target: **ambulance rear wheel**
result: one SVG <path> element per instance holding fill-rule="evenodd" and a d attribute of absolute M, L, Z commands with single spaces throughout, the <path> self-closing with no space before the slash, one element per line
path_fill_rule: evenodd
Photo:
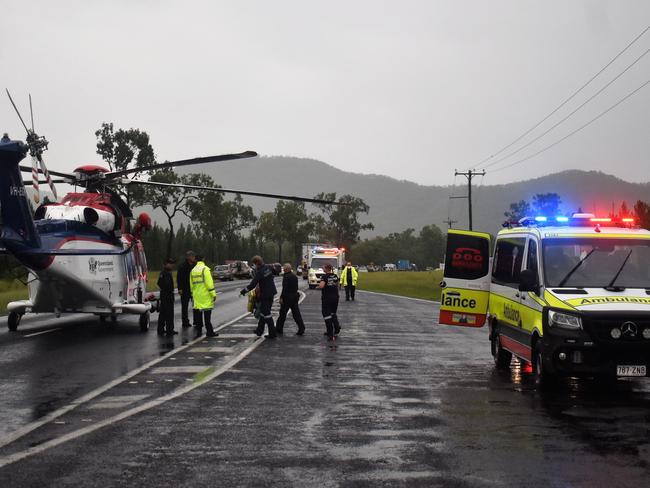
<path fill-rule="evenodd" d="M 139 319 L 140 331 L 142 332 L 146 332 L 149 330 L 150 322 L 150 314 L 151 313 L 147 312 L 143 314 L 141 314 Z"/>
<path fill-rule="evenodd" d="M 17 331 L 17 329 L 22 317 L 22 315 L 17 312 L 11 312 L 8 316 L 8 329 L 13 332 Z"/>
<path fill-rule="evenodd" d="M 500 343 L 498 334 L 494 334 L 494 337 L 492 338 L 491 345 L 492 354 L 494 359 L 495 365 L 498 369 L 504 370 L 509 368 L 512 360 L 512 353 L 502 348 Z"/>

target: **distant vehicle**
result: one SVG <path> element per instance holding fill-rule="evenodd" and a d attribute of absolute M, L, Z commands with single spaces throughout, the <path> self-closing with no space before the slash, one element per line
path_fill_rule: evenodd
<path fill-rule="evenodd" d="M 400 259 L 397 263 L 397 270 L 402 271 L 407 271 L 411 270 L 411 265 L 409 260 L 404 259 Z"/>
<path fill-rule="evenodd" d="M 332 266 L 334 273 L 339 274 L 345 263 L 345 248 L 328 247 L 324 248 L 319 247 L 312 249 L 309 259 L 309 265 L 308 284 L 310 289 L 314 289 L 318 284 L 318 282 L 324 273 L 324 265 L 329 264 Z"/>
<path fill-rule="evenodd" d="M 369 270 L 368 267 L 364 266 L 359 266 L 358 268 L 358 272 L 362 272 L 366 273 L 370 271 Z"/>
<path fill-rule="evenodd" d="M 387 264 L 385 264 L 383 268 L 384 271 L 396 271 L 397 268 L 395 264 L 389 263 Z"/>
<path fill-rule="evenodd" d="M 251 268 L 246 261 L 233 261 L 228 264 L 230 267 L 232 274 L 235 278 L 242 279 L 247 279 L 251 278 L 251 274 L 252 272 Z"/>
<path fill-rule="evenodd" d="M 214 267 L 212 272 L 213 278 L 217 279 L 221 281 L 233 281 L 234 279 L 233 273 L 229 265 L 218 265 Z"/>

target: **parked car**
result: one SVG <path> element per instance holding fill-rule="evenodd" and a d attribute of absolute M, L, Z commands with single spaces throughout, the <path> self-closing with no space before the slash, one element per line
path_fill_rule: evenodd
<path fill-rule="evenodd" d="M 368 273 L 367 272 L 369 271 L 368 267 L 364 266 L 359 266 L 358 268 L 358 272 Z"/>
<path fill-rule="evenodd" d="M 396 265 L 391 263 L 387 263 L 389 264 L 385 264 L 383 269 L 385 270 L 383 271 L 396 271 Z"/>
<path fill-rule="evenodd" d="M 230 263 L 229 262 L 230 269 L 234 277 L 240 279 L 251 279 L 253 271 L 246 261 L 235 261 Z"/>
<path fill-rule="evenodd" d="M 213 278 L 222 281 L 233 281 L 234 277 L 231 269 L 229 265 L 218 265 L 214 267 L 212 272 Z"/>

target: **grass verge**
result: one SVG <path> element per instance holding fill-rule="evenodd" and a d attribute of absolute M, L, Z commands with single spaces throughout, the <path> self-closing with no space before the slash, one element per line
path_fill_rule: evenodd
<path fill-rule="evenodd" d="M 403 296 L 431 300 L 440 300 L 440 282 L 442 279 L 442 271 L 414 272 L 405 272 L 395 271 L 393 272 L 385 272 L 359 273 L 358 289 L 363 290 L 386 293 Z"/>

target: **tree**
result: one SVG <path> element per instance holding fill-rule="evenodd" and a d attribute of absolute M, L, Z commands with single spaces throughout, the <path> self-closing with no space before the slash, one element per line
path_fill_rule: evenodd
<path fill-rule="evenodd" d="M 634 212 L 636 221 L 639 226 L 646 229 L 650 229 L 650 206 L 648 203 L 638 200 L 634 206 Z"/>
<path fill-rule="evenodd" d="M 139 168 L 151 165 L 157 162 L 147 133 L 138 129 L 119 129 L 115 132 L 113 123 L 104 123 L 95 133 L 97 140 L 97 152 L 109 165 L 110 171 L 121 171 L 132 168 Z M 137 206 L 145 203 L 144 189 L 140 187 L 131 188 L 128 195 L 120 190 L 120 194 L 130 200 Z M 139 172 L 132 175 L 137 176 Z"/>
<path fill-rule="evenodd" d="M 274 212 L 275 222 L 278 229 L 277 236 L 278 248 L 278 260 L 282 263 L 282 242 L 286 241 L 290 243 L 292 248 L 294 261 L 300 256 L 302 243 L 308 241 L 311 234 L 314 228 L 314 223 L 310 221 L 309 217 L 306 212 L 304 203 L 300 202 L 291 202 L 281 200 L 277 202 Z"/>
<path fill-rule="evenodd" d="M 167 237 L 166 252 L 166 257 L 172 257 L 172 248 L 175 235 L 174 230 L 174 218 L 179 214 L 183 214 L 189 217 L 186 206 L 189 201 L 197 198 L 196 190 L 180 188 L 171 189 L 163 187 L 145 186 L 143 190 L 143 199 L 154 208 L 160 208 L 166 216 L 168 223 L 169 232 Z M 205 175 L 201 174 L 192 174 L 180 176 L 175 173 L 173 169 L 169 168 L 165 168 L 152 174 L 149 181 L 173 184 L 182 184 L 200 186 L 206 181 Z"/>
<path fill-rule="evenodd" d="M 531 208 L 529 203 L 523 199 L 518 202 L 514 202 L 510 204 L 508 211 L 504 212 L 504 215 L 509 222 L 517 222 L 524 217 L 529 216 L 531 212 Z"/>
<path fill-rule="evenodd" d="M 374 230 L 374 225 L 369 222 L 362 225 L 359 221 L 359 214 L 363 213 L 368 214 L 369 210 L 369 206 L 360 198 L 349 195 L 343 195 L 338 201 L 347 205 L 318 204 L 316 205 L 321 211 L 323 215 L 312 215 L 315 226 L 316 232 L 321 240 L 328 241 L 332 241 L 336 246 L 350 249 L 353 244 L 359 242 L 361 230 Z M 336 201 L 336 193 L 320 193 L 314 198 Z"/>
<path fill-rule="evenodd" d="M 536 194 L 533 198 L 533 208 L 537 214 L 547 216 L 561 215 L 561 197 L 556 193 L 547 193 L 545 194 Z"/>

